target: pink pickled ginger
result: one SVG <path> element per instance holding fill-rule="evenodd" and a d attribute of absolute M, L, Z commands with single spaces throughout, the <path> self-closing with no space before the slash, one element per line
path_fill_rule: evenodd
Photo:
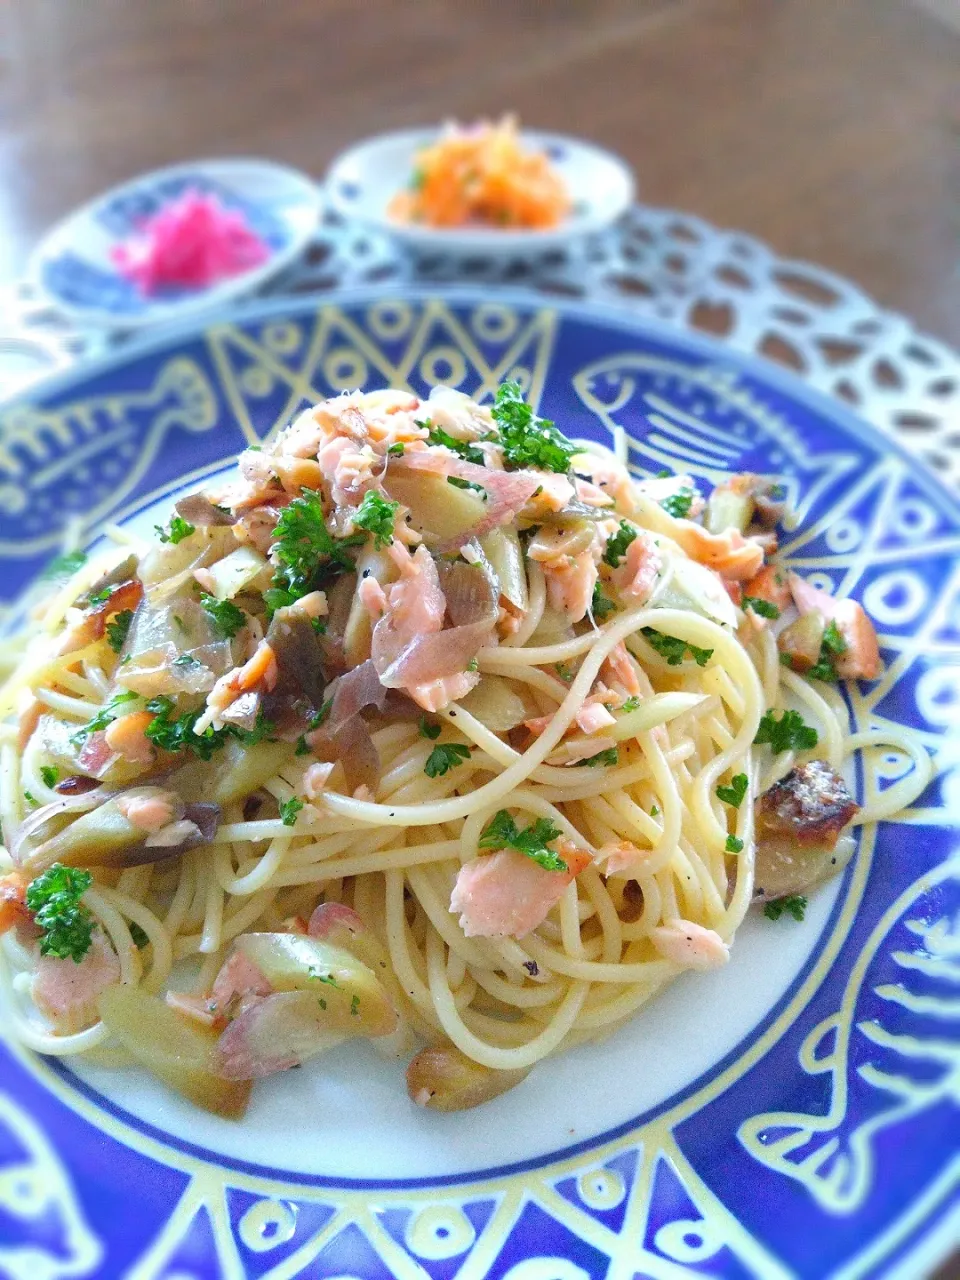
<path fill-rule="evenodd" d="M 143 294 L 150 294 L 165 286 L 206 287 L 263 263 L 269 255 L 268 245 L 253 231 L 243 212 L 226 209 L 217 197 L 194 189 L 188 189 L 156 214 L 145 220 L 135 233 L 111 249 L 111 258 L 123 276 L 132 281 Z"/>

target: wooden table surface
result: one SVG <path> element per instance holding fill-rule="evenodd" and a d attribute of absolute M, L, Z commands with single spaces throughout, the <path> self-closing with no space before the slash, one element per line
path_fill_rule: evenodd
<path fill-rule="evenodd" d="M 42 231 L 79 202 L 140 171 L 193 156 L 252 153 L 276 157 L 320 176 L 335 153 L 360 136 L 395 127 L 515 109 L 526 123 L 592 137 L 625 156 L 637 171 L 642 199 L 681 208 L 763 238 L 782 254 L 813 260 L 857 281 L 884 305 L 908 313 L 926 329 L 960 347 L 960 0 L 416 0 L 13 0 L 0 10 L 0 281 L 15 279 Z"/>

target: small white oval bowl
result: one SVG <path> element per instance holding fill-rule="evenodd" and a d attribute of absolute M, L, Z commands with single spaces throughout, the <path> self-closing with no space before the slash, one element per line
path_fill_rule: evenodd
<path fill-rule="evenodd" d="M 122 329 L 164 322 L 223 304 L 227 300 L 254 290 L 297 258 L 307 245 L 318 224 L 323 198 L 319 186 L 304 173 L 272 162 L 251 158 L 197 160 L 153 171 L 114 188 L 71 213 L 46 235 L 28 262 L 28 278 L 59 311 L 85 324 Z M 269 246 L 269 256 L 263 263 L 209 286 L 184 288 L 164 294 L 143 295 L 122 276 L 110 258 L 110 249 L 135 230 L 137 220 L 153 213 L 190 186 L 216 194 L 230 207 L 239 208 Z"/>
<path fill-rule="evenodd" d="M 438 140 L 441 130 L 436 127 L 383 134 L 360 143 L 338 156 L 328 171 L 325 189 L 329 205 L 341 215 L 378 230 L 419 253 L 440 252 L 460 257 L 521 258 L 559 249 L 576 240 L 605 229 L 624 213 L 634 200 L 635 186 L 632 171 L 618 156 L 588 143 L 561 135 L 524 130 L 519 135 L 524 147 L 545 152 L 567 185 L 574 208 L 560 226 L 547 230 L 482 227 L 437 228 L 393 221 L 386 212 L 391 198 L 409 184 L 417 152 Z"/>

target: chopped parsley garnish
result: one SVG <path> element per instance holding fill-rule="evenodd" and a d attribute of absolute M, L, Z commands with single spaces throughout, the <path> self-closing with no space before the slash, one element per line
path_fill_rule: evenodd
<path fill-rule="evenodd" d="M 351 999 L 350 1012 L 351 1016 L 359 1016 L 359 1009 L 360 999 L 359 995 L 354 994 Z"/>
<path fill-rule="evenodd" d="M 526 828 L 520 829 L 507 810 L 500 810 L 483 830 L 478 841 L 478 847 L 482 849 L 513 849 L 529 857 L 545 869 L 551 871 L 567 871 L 567 865 L 559 855 L 547 846 L 561 835 L 561 830 L 548 819 L 540 818 Z"/>
<path fill-rule="evenodd" d="M 780 610 L 776 605 L 760 597 L 744 596 L 741 603 L 743 610 L 751 609 L 754 613 L 767 619 L 776 620 L 780 615 Z"/>
<path fill-rule="evenodd" d="M 387 455 L 392 456 L 403 456 L 405 449 L 405 443 L 397 442 L 388 446 L 387 451 Z"/>
<path fill-rule="evenodd" d="M 660 810 L 657 805 L 652 805 L 649 812 L 651 817 L 659 816 Z"/>
<path fill-rule="evenodd" d="M 221 600 L 205 592 L 201 592 L 200 599 L 201 605 L 211 620 L 216 631 L 225 639 L 232 639 L 246 624 L 246 616 L 241 609 L 228 600 Z"/>
<path fill-rule="evenodd" d="M 621 520 L 617 532 L 609 537 L 602 557 L 604 562 L 614 568 L 618 566 L 625 555 L 628 547 L 637 538 L 637 530 L 625 521 Z"/>
<path fill-rule="evenodd" d="M 23 795 L 26 802 L 32 806 L 36 806 L 38 803 L 36 799 L 29 790 L 24 790 Z"/>
<path fill-rule="evenodd" d="M 182 654 L 175 659 L 172 663 L 172 667 L 184 670 L 188 670 L 195 667 L 200 667 L 204 665 L 201 662 L 190 654 Z"/>
<path fill-rule="evenodd" d="M 619 752 L 617 747 L 610 747 L 588 758 L 576 762 L 576 767 L 582 767 L 613 766 L 618 764 L 619 760 Z"/>
<path fill-rule="evenodd" d="M 45 765 L 40 767 L 40 772 L 41 778 L 45 786 L 52 789 L 58 781 L 60 772 L 58 767 L 49 765 Z"/>
<path fill-rule="evenodd" d="M 171 518 L 169 530 L 165 531 L 162 526 L 156 525 L 155 529 L 161 542 L 175 545 L 195 533 L 195 526 L 191 524 L 178 515 Z"/>
<path fill-rule="evenodd" d="M 124 704 L 137 699 L 139 695 L 132 691 L 125 691 L 114 696 L 112 700 L 98 711 L 94 717 L 70 736 L 70 743 L 79 749 L 90 735 L 106 728 L 116 719 L 119 708 Z"/>
<path fill-rule="evenodd" d="M 292 797 L 287 800 L 280 803 L 279 808 L 279 812 L 282 823 L 287 826 L 294 826 L 298 815 L 304 807 L 304 802 L 296 797 Z"/>
<path fill-rule="evenodd" d="M 592 610 L 594 617 L 597 621 L 603 622 L 611 613 L 616 612 L 617 606 L 603 592 L 601 585 L 598 580 L 594 587 L 592 601 Z"/>
<path fill-rule="evenodd" d="M 463 490 L 472 490 L 481 494 L 484 501 L 487 501 L 487 492 L 482 485 L 456 476 L 447 476 L 447 483 L 456 488 Z"/>
<path fill-rule="evenodd" d="M 835 681 L 837 677 L 835 666 L 835 658 L 845 653 L 848 647 L 834 620 L 831 620 L 824 629 L 818 661 L 807 673 L 808 677 L 825 681 Z"/>
<path fill-rule="evenodd" d="M 569 664 L 565 662 L 556 662 L 554 665 L 557 676 L 566 683 L 572 683 L 575 673 L 571 670 Z"/>
<path fill-rule="evenodd" d="M 764 908 L 764 915 L 771 920 L 778 920 L 785 911 L 799 923 L 804 920 L 807 903 L 806 897 L 801 895 L 790 895 L 767 903 Z"/>
<path fill-rule="evenodd" d="M 331 973 L 321 973 L 316 966 L 308 966 L 308 973 L 310 978 L 340 990 L 339 984 Z"/>
<path fill-rule="evenodd" d="M 149 937 L 146 931 L 140 925 L 135 922 L 130 922 L 129 927 L 131 939 L 136 947 L 141 950 L 149 944 Z"/>
<path fill-rule="evenodd" d="M 419 719 L 419 732 L 421 736 L 431 740 L 436 740 L 440 735 L 443 726 L 430 723 L 422 714 Z"/>
<path fill-rule="evenodd" d="M 256 745 L 275 731 L 275 725 L 259 714 L 253 730 L 245 730 L 235 725 L 228 725 L 219 731 L 209 726 L 200 734 L 195 733 L 195 725 L 203 713 L 201 709 L 185 712 L 177 717 L 170 714 L 175 710 L 174 702 L 163 694 L 147 702 L 146 709 L 154 714 L 154 719 L 144 730 L 146 737 L 162 750 L 174 753 L 189 749 L 201 760 L 210 760 L 214 753 L 222 748 L 231 736 L 248 746 Z"/>
<path fill-rule="evenodd" d="M 26 893 L 26 904 L 42 934 L 40 941 L 40 950 L 42 955 L 80 962 L 88 951 L 92 941 L 94 917 L 80 900 L 92 883 L 92 876 L 88 871 L 55 863 L 28 885 Z"/>
<path fill-rule="evenodd" d="M 364 496 L 362 503 L 352 518 L 353 525 L 373 534 L 375 550 L 392 544 L 395 516 L 400 504 L 386 499 L 375 490 L 370 490 Z"/>
<path fill-rule="evenodd" d="M 726 852 L 736 854 L 742 852 L 744 845 L 743 840 L 734 835 L 728 835 L 726 839 L 725 846 Z"/>
<path fill-rule="evenodd" d="M 680 665 L 688 655 L 701 667 L 705 667 L 715 650 L 701 648 L 687 643 L 678 638 L 663 634 L 650 627 L 644 627 L 642 633 L 656 652 L 671 666 Z"/>
<path fill-rule="evenodd" d="M 789 750 L 803 751 L 816 747 L 818 740 L 818 735 L 815 729 L 805 724 L 800 714 L 794 710 L 784 711 L 780 720 L 776 719 L 774 711 L 768 710 L 760 720 L 754 743 L 758 745 L 769 744 L 774 755 Z"/>
<path fill-rule="evenodd" d="M 675 518 L 684 518 L 688 516 L 694 497 L 693 490 L 687 487 L 683 487 L 676 492 L 660 500 L 659 504 L 666 513 Z"/>
<path fill-rule="evenodd" d="M 623 713 L 628 713 L 639 709 L 641 702 L 639 695 L 632 695 L 626 699 L 622 705 L 617 709 Z"/>
<path fill-rule="evenodd" d="M 724 803 L 728 804 L 738 809 L 747 792 L 748 786 L 748 778 L 746 774 L 740 773 L 731 778 L 731 785 L 718 785 L 716 789 L 716 795 Z"/>
<path fill-rule="evenodd" d="M 106 630 L 106 637 L 111 648 L 115 653 L 119 653 L 125 643 L 133 617 L 133 610 L 123 610 L 107 623 Z"/>
<path fill-rule="evenodd" d="M 295 756 L 301 757 L 310 754 L 311 749 L 306 740 L 306 736 L 301 734 L 297 740 L 295 748 Z"/>
<path fill-rule="evenodd" d="M 444 447 L 453 452 L 466 461 L 478 465 L 484 465 L 485 458 L 482 450 L 474 444 L 458 440 L 441 428 L 436 428 L 431 422 L 429 426 L 428 443 Z"/>
<path fill-rule="evenodd" d="M 87 598 L 87 606 L 96 606 L 107 602 L 113 593 L 113 588 L 108 586 L 98 591 L 90 594 Z"/>
<path fill-rule="evenodd" d="M 346 549 L 364 543 L 363 533 L 342 539 L 335 539 L 327 529 L 322 501 L 316 492 L 304 489 L 301 497 L 293 500 L 282 510 L 275 527 L 272 551 L 280 566 L 273 580 L 273 589 L 284 592 L 287 597 L 282 603 L 290 603 L 313 590 L 320 569 L 329 568 L 341 572 L 353 569 L 353 562 Z M 267 599 L 274 593 L 264 592 L 264 598 L 273 612 L 282 605 Z"/>
<path fill-rule="evenodd" d="M 328 717 L 332 707 L 333 701 L 332 697 L 325 700 L 321 706 L 318 712 L 315 713 L 310 722 L 310 728 L 313 729 L 320 727 Z"/>
<path fill-rule="evenodd" d="M 502 446 L 505 465 L 510 469 L 533 467 L 558 473 L 568 472 L 571 458 L 580 450 L 560 432 L 552 421 L 540 418 L 524 400 L 520 385 L 514 381 L 506 381 L 498 389 L 492 411 L 492 415 L 499 429 L 499 442 Z"/>
<path fill-rule="evenodd" d="M 56 557 L 47 564 L 39 576 L 43 580 L 71 577 L 76 571 L 86 563 L 87 557 L 86 552 L 76 550 Z"/>
<path fill-rule="evenodd" d="M 449 770 L 461 764 L 470 757 L 471 748 L 463 744 L 453 743 L 451 744 L 438 744 L 430 753 L 424 766 L 424 773 L 429 777 L 434 778 L 445 775 Z"/>
<path fill-rule="evenodd" d="M 479 671 L 479 660 L 474 656 L 467 664 L 465 670 L 469 673 L 474 673 Z"/>

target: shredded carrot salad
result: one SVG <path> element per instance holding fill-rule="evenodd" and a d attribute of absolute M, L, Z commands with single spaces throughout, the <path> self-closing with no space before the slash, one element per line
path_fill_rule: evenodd
<path fill-rule="evenodd" d="M 544 153 L 526 149 L 521 145 L 515 117 L 507 116 L 494 125 L 484 121 L 466 128 L 451 123 L 436 144 L 419 151 L 409 186 L 395 195 L 388 210 L 395 221 L 421 223 L 436 227 L 454 227 L 472 224 L 539 229 L 554 228 L 569 214 L 571 203 L 565 184 Z"/>

